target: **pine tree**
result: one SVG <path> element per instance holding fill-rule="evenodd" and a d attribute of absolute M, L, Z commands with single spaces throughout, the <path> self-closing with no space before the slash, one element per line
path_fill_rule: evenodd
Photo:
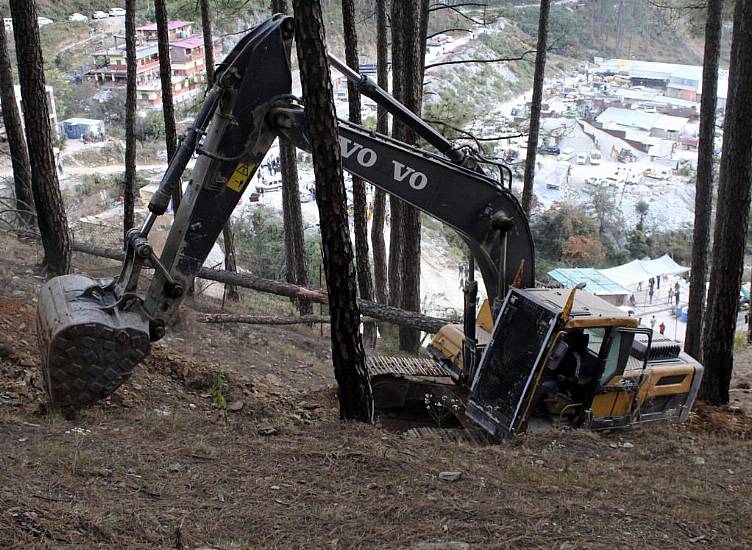
<path fill-rule="evenodd" d="M 307 261 L 304 234 L 304 228 L 300 203 L 299 186 L 295 145 L 284 139 L 279 139 L 280 155 L 280 173 L 282 181 L 282 196 L 286 275 L 286 281 L 304 287 L 308 285 Z M 286 0 L 272 0 L 272 13 L 288 14 L 288 6 Z M 300 315 L 308 315 L 313 311 L 311 302 L 295 299 Z"/>
<path fill-rule="evenodd" d="M 386 193 L 380 189 L 375 188 L 371 232 L 371 242 L 373 253 L 375 298 L 380 303 L 385 305 L 388 301 L 387 256 L 384 235 L 384 228 L 386 204 Z M 377 83 L 383 90 L 388 90 L 388 48 L 387 25 L 387 11 L 386 0 L 376 0 L 377 36 Z M 377 131 L 383 135 L 388 135 L 388 120 L 387 111 L 379 104 L 377 110 Z"/>
<path fill-rule="evenodd" d="M 733 367 L 734 336 L 735 332 L 749 212 L 752 163 L 750 148 L 752 141 L 752 81 L 752 2 L 737 1 L 734 16 L 727 103 L 725 115 L 715 228 L 714 233 L 707 316 L 704 326 L 702 355 L 705 372 L 700 392 L 701 398 L 714 404 L 724 404 L 729 402 L 729 389 Z"/>
<path fill-rule="evenodd" d="M 365 355 L 359 330 L 360 321 L 353 255 L 350 240 L 338 132 L 329 66 L 327 61 L 326 40 L 319 0 L 294 0 L 296 43 L 313 159 L 324 263 L 329 299 L 331 322 L 332 360 L 339 389 L 340 415 L 343 419 L 356 419 L 368 422 L 373 421 L 373 398 L 369 379 L 365 364 Z"/>
<path fill-rule="evenodd" d="M 355 249 L 359 295 L 362 300 L 373 301 L 373 291 L 369 255 L 367 218 L 367 201 L 365 183 L 359 177 L 352 175 L 353 195 L 353 215 L 355 239 Z M 359 71 L 358 43 L 357 39 L 354 0 L 342 0 L 342 12 L 346 63 L 355 71 Z M 349 120 L 356 124 L 362 124 L 360 94 L 353 83 L 348 82 Z M 369 347 L 375 347 L 376 341 L 376 327 L 373 322 L 364 323 L 363 339 Z"/>
<path fill-rule="evenodd" d="M 126 98 L 125 131 L 126 140 L 125 155 L 125 168 L 123 198 L 124 212 L 123 217 L 124 233 L 134 227 L 134 211 L 136 183 L 136 137 L 135 132 L 137 92 L 137 69 L 135 23 L 135 0 L 126 0 L 125 7 L 126 75 Z"/>
<path fill-rule="evenodd" d="M 708 256 L 712 207 L 713 184 L 714 140 L 716 117 L 718 68 L 722 28 L 722 18 L 723 0 L 708 0 L 708 6 L 705 30 L 705 40 L 698 152 L 692 254 L 691 286 L 689 292 L 688 318 L 684 348 L 687 353 L 701 361 L 702 329 L 704 314 Z"/>
<path fill-rule="evenodd" d="M 161 89 L 163 120 L 164 120 L 166 148 L 168 161 L 172 159 L 177 150 L 177 134 L 173 94 L 172 74 L 170 54 L 168 19 L 165 0 L 154 0 L 155 16 L 157 32 Z M 173 210 L 176 212 L 179 207 L 182 195 L 182 187 L 178 184 L 173 188 L 172 195 Z"/>
<path fill-rule="evenodd" d="M 67 273 L 70 267 L 70 239 L 65 211 L 58 180 L 52 144 L 52 134 L 46 90 L 43 59 L 40 41 L 36 4 L 35 0 L 9 0 L 16 46 L 16 54 L 23 107 L 26 139 L 31 166 L 31 184 L 38 225 L 45 254 L 44 264 L 49 274 L 60 275 Z"/>
<path fill-rule="evenodd" d="M 521 204 L 524 211 L 529 214 L 533 193 L 533 188 L 535 173 L 536 154 L 538 145 L 540 118 L 546 57 L 550 4 L 550 0 L 541 0 L 540 5 L 537 46 L 534 76 L 532 100 L 527 148 Z"/>
<path fill-rule="evenodd" d="M 33 222 L 33 209 L 34 205 L 31 182 L 31 168 L 29 156 L 15 93 L 5 27 L 0 29 L 0 103 L 2 103 L 2 112 L 11 159 L 14 181 L 14 191 L 17 209 L 21 223 L 29 227 Z M 4 19 L 4 14 L 0 10 L 0 19 Z"/>

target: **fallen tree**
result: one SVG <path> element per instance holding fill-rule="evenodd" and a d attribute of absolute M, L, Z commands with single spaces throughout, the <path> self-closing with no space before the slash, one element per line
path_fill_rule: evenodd
<path fill-rule="evenodd" d="M 197 277 L 204 279 L 296 299 L 301 299 L 320 304 L 328 305 L 328 296 L 326 292 L 307 288 L 289 283 L 262 278 L 249 274 L 203 268 L 198 271 Z M 404 310 L 394 307 L 363 300 L 358 300 L 358 304 L 363 315 L 376 319 L 398 325 L 412 327 L 428 333 L 435 333 L 450 321 Z M 122 250 L 118 249 L 103 247 L 79 241 L 72 241 L 71 249 L 78 252 L 119 261 L 123 261 L 124 257 Z"/>

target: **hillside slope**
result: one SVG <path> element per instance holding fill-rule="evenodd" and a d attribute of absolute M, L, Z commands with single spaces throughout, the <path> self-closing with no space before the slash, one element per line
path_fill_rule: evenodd
<path fill-rule="evenodd" d="M 739 413 L 701 407 L 688 424 L 653 426 L 627 433 L 596 434 L 585 431 L 530 436 L 505 445 L 482 446 L 430 437 L 400 435 L 381 421 L 375 426 L 339 422 L 332 371 L 328 365 L 327 338 L 310 329 L 208 327 L 195 321 L 195 311 L 188 310 L 183 322 L 112 398 L 70 420 L 45 413 L 38 371 L 32 302 L 42 280 L 34 276 L 33 263 L 39 248 L 0 235 L 4 253 L 0 275 L 0 547 L 17 548 L 81 545 L 136 548 L 389 547 L 464 548 L 472 546 L 582 548 L 609 546 L 651 548 L 699 545 L 741 549 L 752 539 L 752 466 L 750 462 L 752 419 Z M 75 269 L 102 274 L 107 266 L 76 255 Z M 215 405 L 211 395 L 220 390 L 231 405 L 227 413 Z M 440 472 L 460 472 L 458 481 L 442 481 Z M 217 370 L 224 372 L 221 390 L 217 385 Z"/>

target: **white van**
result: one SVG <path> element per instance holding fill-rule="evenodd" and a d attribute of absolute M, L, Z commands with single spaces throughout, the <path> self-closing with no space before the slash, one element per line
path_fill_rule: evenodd
<path fill-rule="evenodd" d="M 599 150 L 591 150 L 588 156 L 589 163 L 592 165 L 599 165 L 601 162 L 601 154 Z"/>
<path fill-rule="evenodd" d="M 579 165 L 585 165 L 587 161 L 587 154 L 583 153 L 578 153 L 576 159 L 576 164 Z"/>

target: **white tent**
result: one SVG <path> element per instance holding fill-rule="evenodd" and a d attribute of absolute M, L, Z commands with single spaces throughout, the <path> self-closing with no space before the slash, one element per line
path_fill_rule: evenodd
<path fill-rule="evenodd" d="M 680 265 L 667 255 L 662 256 L 662 257 L 650 260 L 634 260 L 626 264 L 606 269 L 599 270 L 603 275 L 615 282 L 625 287 L 635 285 L 640 282 L 644 282 L 652 277 L 656 277 L 660 275 L 675 275 L 689 271 L 689 268 Z"/>

